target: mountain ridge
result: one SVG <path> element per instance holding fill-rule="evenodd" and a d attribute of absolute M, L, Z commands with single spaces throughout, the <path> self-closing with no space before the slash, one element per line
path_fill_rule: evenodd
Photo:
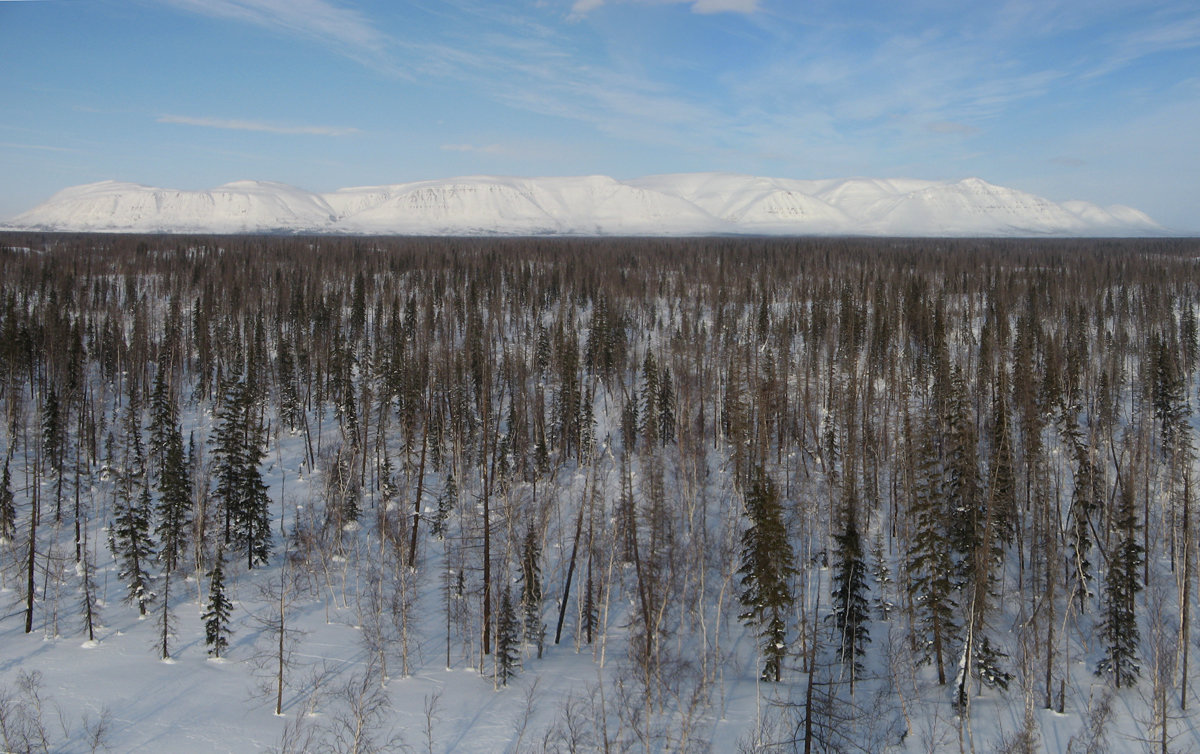
<path fill-rule="evenodd" d="M 1162 235 L 1168 232 L 1142 211 L 1120 205 L 1105 207 L 1079 200 L 1058 202 L 972 177 L 956 181 L 860 178 L 805 180 L 713 172 L 655 175 L 624 181 L 601 175 L 529 178 L 481 175 L 347 188 L 319 194 L 274 181 L 238 180 L 204 191 L 168 189 L 110 180 L 63 189 L 48 200 L 2 224 L 6 229 L 80 232 L 251 233 L 273 232 L 402 235 L 712 235 L 1017 236 Z"/>

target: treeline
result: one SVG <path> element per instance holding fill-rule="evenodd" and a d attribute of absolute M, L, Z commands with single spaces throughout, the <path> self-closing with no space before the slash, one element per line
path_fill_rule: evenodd
<path fill-rule="evenodd" d="M 1149 688 L 1155 735 L 1166 745 L 1174 716 L 1195 699 L 1189 667 L 1196 580 L 1194 480 L 1200 278 L 1196 241 L 625 239 L 373 239 L 369 238 L 6 236 L 0 256 L 0 400 L 4 413 L 0 522 L 7 580 L 19 585 L 26 631 L 59 617 L 50 595 L 77 593 L 85 632 L 95 627 L 94 537 L 102 524 L 129 604 L 143 613 L 161 609 L 162 656 L 170 655 L 172 573 L 203 573 L 209 646 L 218 655 L 227 645 L 226 575 L 284 564 L 318 596 L 333 592 L 331 570 L 359 567 L 377 600 L 375 653 L 407 665 L 412 604 L 426 591 L 444 595 L 447 664 L 476 663 L 503 684 L 552 642 L 597 647 L 618 627 L 634 682 L 615 705 L 631 741 L 687 743 L 690 721 L 716 705 L 741 621 L 757 638 L 762 680 L 808 686 L 785 739 L 837 749 L 849 734 L 833 701 L 854 698 L 859 682 L 902 699 L 906 666 L 919 665 L 963 716 L 976 696 L 1016 688 L 1038 706 L 1063 710 L 1071 663 L 1083 659 L 1115 688 Z M 287 498 L 288 473 L 322 485 L 316 504 L 298 506 Z"/>

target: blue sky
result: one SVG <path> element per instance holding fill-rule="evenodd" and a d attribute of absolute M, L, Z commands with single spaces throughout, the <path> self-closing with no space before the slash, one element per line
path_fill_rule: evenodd
<path fill-rule="evenodd" d="M 656 173 L 718 170 L 795 178 L 890 177 L 953 179 L 975 176 L 1049 197 L 1133 205 L 1175 230 L 1200 231 L 1200 4 L 1193 2 L 1017 0 L 980 3 L 951 0 L 393 0 L 0 0 L 0 218 L 28 209 L 65 186 L 110 179 L 195 190 L 245 178 L 280 181 L 315 191 L 468 174 L 548 175 L 605 174 L 624 179 Z"/>

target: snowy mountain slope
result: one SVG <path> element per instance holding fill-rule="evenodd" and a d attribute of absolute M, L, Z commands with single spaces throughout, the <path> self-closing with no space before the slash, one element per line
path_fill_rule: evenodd
<path fill-rule="evenodd" d="M 340 216 L 340 228 L 349 232 L 385 233 L 390 232 L 439 234 L 452 232 L 457 229 L 467 233 L 489 232 L 506 233 L 526 231 L 533 232 L 547 232 L 553 225 L 553 220 L 526 193 L 503 181 L 470 178 L 443 182 L 425 182 L 382 188 L 351 190 L 334 194 L 355 198 L 350 204 L 356 211 Z M 382 201 L 372 202 L 371 197 L 378 197 Z"/>
<path fill-rule="evenodd" d="M 1003 232 L 1006 224 L 1015 232 L 1085 234 L 1089 224 L 1049 200 L 1022 192 L 989 184 L 973 177 L 948 186 L 935 185 L 898 195 L 875 219 L 879 232 L 887 234 L 904 233 L 913 228 L 928 227 L 934 235 L 967 235 Z M 1101 209 L 1097 207 L 1096 224 L 1111 224 L 1104 221 Z"/>
<path fill-rule="evenodd" d="M 651 176 L 624 182 L 605 176 L 534 178 L 479 176 L 343 189 L 321 195 L 273 182 L 239 181 L 207 191 L 179 191 L 109 181 L 65 189 L 44 203 L 8 221 L 7 228 L 33 230 L 127 232 L 306 232 L 453 235 L 462 234 L 688 235 L 722 233 L 802 235 L 1018 236 L 1155 235 L 1165 230 L 1141 211 L 1121 206 L 1106 208 L 1078 200 L 1061 203 L 973 178 L 952 182 L 893 179 L 796 180 L 717 173 Z"/>
<path fill-rule="evenodd" d="M 208 191 L 186 191 L 156 188 L 127 183 L 107 181 L 63 190 L 38 207 L 13 219 L 13 227 L 87 231 L 250 232 L 281 230 L 321 230 L 332 224 L 334 214 L 322 197 L 280 183 L 249 181 L 233 182 Z"/>
<path fill-rule="evenodd" d="M 606 176 L 531 179 L 477 176 L 390 186 L 343 189 L 323 197 L 339 213 L 338 230 L 358 233 L 484 234 L 493 233 L 529 234 L 563 233 L 577 234 L 709 232 L 726 230 L 722 225 L 685 199 L 621 183 Z"/>
<path fill-rule="evenodd" d="M 691 202 L 716 218 L 735 225 L 744 231 L 769 233 L 776 228 L 783 234 L 789 227 L 804 226 L 809 233 L 831 233 L 844 232 L 854 225 L 854 218 L 813 194 L 814 186 L 812 182 L 723 174 L 694 174 L 653 177 L 642 179 L 634 184 L 665 193 L 672 193 Z"/>

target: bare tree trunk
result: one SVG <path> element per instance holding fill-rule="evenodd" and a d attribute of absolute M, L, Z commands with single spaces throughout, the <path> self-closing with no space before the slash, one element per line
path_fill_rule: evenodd
<path fill-rule="evenodd" d="M 1045 546 L 1043 548 L 1046 564 L 1044 568 L 1046 583 L 1044 602 L 1048 612 L 1046 619 L 1047 630 L 1046 635 L 1045 703 L 1045 708 L 1050 710 L 1053 706 L 1053 667 L 1055 656 L 1054 624 L 1055 620 L 1055 591 L 1057 580 L 1055 576 L 1057 569 L 1052 565 L 1057 559 L 1058 550 L 1053 527 L 1047 523 L 1044 527 Z"/>
<path fill-rule="evenodd" d="M 408 555 L 408 568 L 415 568 L 418 539 L 418 526 L 420 517 L 428 444 L 428 434 L 430 401 L 427 396 L 424 414 L 422 447 L 418 470 L 417 486 L 414 505 L 413 523 L 411 533 L 410 549 Z"/>
<path fill-rule="evenodd" d="M 25 633 L 31 633 L 33 625 L 33 613 L 35 598 L 35 568 L 36 546 L 36 531 L 38 523 L 40 502 L 39 495 L 39 485 L 35 479 L 32 496 L 30 520 L 29 543 L 27 558 L 27 586 L 25 626 Z"/>
<path fill-rule="evenodd" d="M 561 601 L 555 636 L 555 645 L 560 644 L 561 634 L 567 608 L 573 575 L 576 566 L 577 550 L 582 530 L 583 514 L 586 507 L 581 503 L 576 524 L 572 550 L 565 582 L 563 597 Z"/>
<path fill-rule="evenodd" d="M 443 579 L 444 583 L 443 587 L 445 607 L 446 655 L 446 669 L 451 669 L 451 615 L 452 597 L 448 564 L 450 563 L 449 554 L 449 549 L 448 538 L 443 540 Z"/>
<path fill-rule="evenodd" d="M 164 568 L 164 583 L 162 599 L 161 642 L 161 648 L 160 657 L 163 661 L 170 659 L 169 648 L 170 621 L 169 600 L 170 568 Z"/>
<path fill-rule="evenodd" d="M 1183 543 L 1183 592 L 1181 596 L 1181 632 L 1179 641 L 1181 652 L 1180 709 L 1187 710 L 1189 649 L 1190 641 L 1190 613 L 1191 591 L 1192 550 L 1190 526 L 1190 468 L 1185 469 L 1182 531 Z"/>
<path fill-rule="evenodd" d="M 81 448 L 83 441 L 83 412 L 81 407 L 77 436 L 78 434 L 75 450 L 74 477 L 74 528 L 75 550 L 75 562 L 79 564 L 82 560 L 81 510 L 80 487 Z"/>
<path fill-rule="evenodd" d="M 491 547 L 490 524 L 490 484 L 487 463 L 488 440 L 490 435 L 490 408 L 487 391 L 483 398 L 483 438 L 482 459 L 484 476 L 483 483 L 483 503 L 482 507 L 483 523 L 483 576 L 482 647 L 483 655 L 491 654 Z"/>
<path fill-rule="evenodd" d="M 808 677 L 806 685 L 805 698 L 804 743 L 804 754 L 811 754 L 813 741 L 813 728 L 812 724 L 813 714 L 814 678 L 816 670 L 815 661 L 818 641 L 817 622 L 816 617 L 819 613 L 820 597 L 819 589 L 814 608 L 813 630 L 808 661 Z"/>
<path fill-rule="evenodd" d="M 284 558 L 284 565 L 280 578 L 279 616 L 278 635 L 277 660 L 275 716 L 282 715 L 282 695 L 284 679 L 285 654 L 284 650 L 285 632 L 285 616 L 286 576 L 287 572 L 286 563 L 286 552 Z"/>
<path fill-rule="evenodd" d="M 305 448 L 307 452 L 307 460 L 310 471 L 315 468 L 316 464 L 312 441 L 312 435 L 308 418 L 308 407 L 311 397 L 311 384 L 310 382 L 305 400 L 305 410 L 301 412 L 305 437 Z"/>
<path fill-rule="evenodd" d="M 85 625 L 88 637 L 88 641 L 94 641 L 94 629 L 95 617 L 93 612 L 91 574 L 91 564 L 86 558 L 86 542 L 84 545 L 84 559 L 81 563 L 83 578 L 85 621 Z"/>

